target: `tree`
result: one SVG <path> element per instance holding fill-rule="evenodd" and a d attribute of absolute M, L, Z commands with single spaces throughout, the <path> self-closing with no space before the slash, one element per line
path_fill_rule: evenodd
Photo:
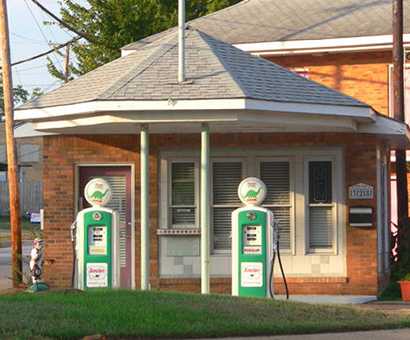
<path fill-rule="evenodd" d="M 13 88 L 13 100 L 15 105 L 21 104 L 27 101 L 27 100 L 31 100 L 43 94 L 40 88 L 34 88 L 31 94 L 25 89 L 20 85 L 17 85 L 17 86 Z M 4 102 L 3 91 L 3 87 L 4 86 L 0 85 L 0 114 L 2 117 L 4 110 Z"/>
<path fill-rule="evenodd" d="M 83 32 L 94 38 L 92 42 L 79 41 L 72 45 L 72 51 L 76 58 L 76 65 L 70 62 L 70 74 L 79 75 L 86 73 L 120 56 L 120 47 L 176 25 L 177 21 L 177 0 L 86 0 L 84 4 L 80 4 L 75 0 L 62 0 L 60 13 L 63 20 L 79 31 Z M 241 0 L 192 0 L 187 2 L 187 19 L 190 20 L 236 3 Z M 50 73 L 61 80 L 62 72 L 48 59 L 48 68 Z"/>

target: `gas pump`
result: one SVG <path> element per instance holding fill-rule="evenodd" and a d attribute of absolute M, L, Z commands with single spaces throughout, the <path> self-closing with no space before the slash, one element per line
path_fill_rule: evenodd
<path fill-rule="evenodd" d="M 232 214 L 232 295 L 237 296 L 262 297 L 273 297 L 273 277 L 274 263 L 277 255 L 285 285 L 287 298 L 288 296 L 288 290 L 279 252 L 278 223 L 274 218 L 273 212 L 260 206 L 265 199 L 267 190 L 265 184 L 259 179 L 254 177 L 250 177 L 243 180 L 238 187 L 238 195 L 240 199 L 246 206 L 236 209 Z"/>
<path fill-rule="evenodd" d="M 75 222 L 72 226 L 72 237 L 75 244 L 75 273 L 76 279 L 73 285 L 79 289 L 106 288 L 114 288 L 119 287 L 119 216 L 117 212 L 111 209 L 104 207 L 111 199 L 111 189 L 108 183 L 103 179 L 99 178 L 95 178 L 87 183 L 84 192 L 85 199 L 93 206 L 82 210 L 78 214 Z"/>

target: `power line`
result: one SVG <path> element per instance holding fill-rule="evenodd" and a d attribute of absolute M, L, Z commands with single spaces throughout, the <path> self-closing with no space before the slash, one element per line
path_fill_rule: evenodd
<path fill-rule="evenodd" d="M 79 36 L 85 39 L 90 42 L 98 44 L 100 44 L 95 38 L 91 36 L 84 32 L 78 30 L 58 17 L 53 13 L 46 8 L 36 0 L 30 0 L 43 11 L 59 23 L 64 27 L 75 33 Z"/>
<path fill-rule="evenodd" d="M 34 20 L 37 27 L 44 39 L 47 45 L 50 45 L 50 41 L 47 38 L 42 28 L 32 10 L 27 1 L 28 0 L 24 0 L 25 3 L 31 15 Z M 60 61 L 57 57 L 53 56 L 55 61 L 62 67 L 62 65 Z"/>
<path fill-rule="evenodd" d="M 53 48 L 49 50 L 36 55 L 25 59 L 20 60 L 11 64 L 11 66 L 19 65 L 20 64 L 34 60 L 49 54 L 55 52 L 55 50 L 56 50 L 60 49 L 81 39 L 81 37 L 76 37 L 65 43 L 58 45 Z"/>
<path fill-rule="evenodd" d="M 30 38 L 20 34 L 18 34 L 14 32 L 10 32 L 11 34 L 12 35 L 20 39 L 29 41 L 36 44 L 42 44 L 43 46 L 44 42 L 34 39 Z"/>
<path fill-rule="evenodd" d="M 18 70 L 19 72 L 23 72 L 37 69 L 43 68 L 47 65 L 45 64 L 41 65 L 25 68 L 19 69 Z"/>
<path fill-rule="evenodd" d="M 28 0 L 24 0 L 25 4 L 31 15 L 34 20 L 37 27 L 45 41 L 48 46 L 50 43 L 44 33 L 34 14 L 27 1 Z"/>

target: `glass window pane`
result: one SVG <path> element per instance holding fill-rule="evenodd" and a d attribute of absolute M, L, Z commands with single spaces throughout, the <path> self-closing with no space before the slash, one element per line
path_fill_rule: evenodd
<path fill-rule="evenodd" d="M 231 237 L 230 239 L 231 231 L 231 215 L 234 208 L 213 208 L 213 227 L 214 231 L 213 236 L 213 248 L 216 250 L 231 250 Z"/>
<path fill-rule="evenodd" d="M 172 223 L 175 227 L 175 225 L 184 226 L 191 226 L 195 225 L 195 208 L 183 208 L 177 207 L 179 208 L 171 208 Z"/>
<path fill-rule="evenodd" d="M 290 208 L 286 207 L 275 207 L 271 208 L 268 209 L 271 209 L 274 215 L 275 220 L 279 220 L 279 243 L 280 249 L 290 249 L 291 247 L 290 230 L 291 232 L 290 215 Z"/>
<path fill-rule="evenodd" d="M 310 223 L 310 248 L 331 248 L 333 243 L 333 228 L 332 207 L 311 207 L 309 215 Z"/>
<path fill-rule="evenodd" d="M 240 201 L 237 193 L 239 185 L 242 179 L 242 162 L 213 162 L 213 204 L 218 205 L 227 204 L 240 205 Z"/>
<path fill-rule="evenodd" d="M 195 168 L 194 163 L 172 163 L 172 205 L 195 205 Z"/>
<path fill-rule="evenodd" d="M 265 184 L 267 188 L 267 194 L 265 199 L 264 204 L 274 205 L 275 204 L 290 204 L 290 193 L 289 162 L 275 161 L 270 162 L 260 162 L 260 175 L 262 180 Z"/>
<path fill-rule="evenodd" d="M 332 203 L 332 163 L 329 161 L 310 161 L 309 164 L 309 203 L 313 204 L 324 203 Z"/>

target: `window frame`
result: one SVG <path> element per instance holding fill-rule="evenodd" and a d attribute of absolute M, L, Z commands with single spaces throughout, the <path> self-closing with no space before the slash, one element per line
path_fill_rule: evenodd
<path fill-rule="evenodd" d="M 271 210 L 272 207 L 290 207 L 290 249 L 280 249 L 281 253 L 284 254 L 295 255 L 296 244 L 296 240 L 295 225 L 296 227 L 295 218 L 295 208 L 296 204 L 295 199 L 295 162 L 294 157 L 285 157 L 280 156 L 276 157 L 257 157 L 257 167 L 256 172 L 259 178 L 261 178 L 261 162 L 289 162 L 289 189 L 290 193 L 289 198 L 289 205 L 281 205 L 263 204 L 261 206 Z"/>
<path fill-rule="evenodd" d="M 215 205 L 214 202 L 214 195 L 213 186 L 214 182 L 213 173 L 213 169 L 214 163 L 229 163 L 227 162 L 236 163 L 242 163 L 242 178 L 246 177 L 248 173 L 247 165 L 248 161 L 245 157 L 217 157 L 211 157 L 211 164 L 210 171 L 211 169 L 210 184 L 210 205 L 211 209 L 210 224 L 210 250 L 212 255 L 224 255 L 231 254 L 231 249 L 215 249 L 214 246 L 214 222 L 213 224 L 214 218 L 214 208 L 234 208 L 234 209 L 238 208 L 243 204 L 239 203 L 238 207 L 231 205 L 223 205 L 219 204 Z"/>
<path fill-rule="evenodd" d="M 166 209 L 164 215 L 166 220 L 164 225 L 166 229 L 199 229 L 199 223 L 200 216 L 199 207 L 199 169 L 198 160 L 193 157 L 186 158 L 180 157 L 182 158 L 173 158 L 167 160 L 167 182 L 166 186 L 167 188 L 166 199 Z M 176 225 L 172 224 L 172 213 L 171 211 L 174 206 L 172 204 L 172 165 L 176 163 L 194 163 L 194 203 L 193 207 L 195 208 L 195 223 L 192 225 Z"/>
<path fill-rule="evenodd" d="M 338 190 L 340 190 L 336 184 L 336 179 L 340 176 L 336 171 L 336 164 L 338 163 L 336 157 L 331 155 L 327 156 L 309 156 L 304 158 L 304 192 L 305 202 L 304 206 L 305 222 L 305 255 L 324 254 L 337 255 L 338 249 L 339 230 L 338 207 L 338 201 L 340 201 L 338 197 Z M 310 162 L 318 162 L 316 161 L 331 162 L 331 171 L 332 203 L 310 203 L 309 172 L 309 166 Z M 310 208 L 315 207 L 332 207 L 332 246 L 328 248 L 314 248 L 310 247 Z"/>
<path fill-rule="evenodd" d="M 317 146 L 307 147 L 299 146 L 291 147 L 266 145 L 263 149 L 252 147 L 244 147 L 243 149 L 227 147 L 223 148 L 217 147 L 212 150 L 211 162 L 215 160 L 243 160 L 243 176 L 259 176 L 260 170 L 258 160 L 291 160 L 291 171 L 290 178 L 292 185 L 291 189 L 293 197 L 293 212 L 292 221 L 293 233 L 291 243 L 293 247 L 292 252 L 282 251 L 283 255 L 300 257 L 309 255 L 314 256 L 322 255 L 341 256 L 346 256 L 346 200 L 345 175 L 345 156 L 344 148 L 340 146 Z M 333 176 L 333 198 L 336 205 L 335 214 L 334 250 L 326 252 L 310 252 L 308 246 L 308 223 L 305 218 L 309 218 L 306 206 L 306 160 L 328 160 L 334 161 Z M 196 191 L 197 206 L 199 204 L 200 190 L 199 192 L 200 180 L 199 175 L 200 153 L 195 149 L 181 149 L 165 148 L 159 152 L 158 194 L 159 200 L 159 229 L 169 229 L 168 218 L 169 163 L 174 162 L 194 162 L 197 168 Z M 217 257 L 229 257 L 231 252 L 217 253 L 212 252 L 213 247 L 210 242 L 211 255 Z M 196 230 L 199 234 L 199 216 L 200 212 L 198 207 L 197 212 L 197 226 Z M 213 212 L 211 208 L 211 224 L 213 217 Z M 210 182 L 214 181 L 211 174 Z"/>

